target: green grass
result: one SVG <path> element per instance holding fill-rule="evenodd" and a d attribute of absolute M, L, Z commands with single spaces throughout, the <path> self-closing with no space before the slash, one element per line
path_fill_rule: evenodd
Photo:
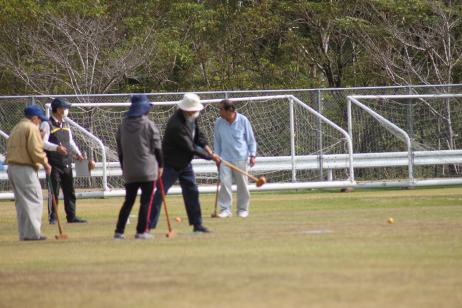
<path fill-rule="evenodd" d="M 0 307 L 127 307 L 414 307 L 462 307 L 462 188 L 357 191 L 350 193 L 326 192 L 308 192 L 252 193 L 251 216 L 246 219 L 234 218 L 222 220 L 209 218 L 215 195 L 201 195 L 204 223 L 214 233 L 195 236 L 187 224 L 182 199 L 176 195 L 167 197 L 171 216 L 182 216 L 183 223 L 172 222 L 178 236 L 173 239 L 165 239 L 166 227 L 164 215 L 152 241 L 134 241 L 134 237 L 136 218 L 127 226 L 125 242 L 111 239 L 122 199 L 106 199 L 78 200 L 78 213 L 91 222 L 85 225 L 63 225 L 70 238 L 67 242 L 53 240 L 58 228 L 44 223 L 42 232 L 51 239 L 43 242 L 18 242 L 14 203 L 0 201 Z M 395 224 L 387 224 L 388 217 L 395 218 Z M 137 205 L 131 215 L 137 214 Z"/>

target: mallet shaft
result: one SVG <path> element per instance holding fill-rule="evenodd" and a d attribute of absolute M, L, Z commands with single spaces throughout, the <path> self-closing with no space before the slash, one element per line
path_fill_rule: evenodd
<path fill-rule="evenodd" d="M 172 232 L 172 229 L 168 212 L 166 200 L 164 187 L 163 183 L 162 178 L 159 178 L 159 185 L 160 187 L 162 200 L 166 217 L 169 234 L 170 233 Z"/>
<path fill-rule="evenodd" d="M 233 164 L 227 161 L 222 159 L 221 161 L 227 166 L 235 171 L 240 173 L 250 178 L 256 182 L 259 180 L 258 178 L 239 168 Z"/>

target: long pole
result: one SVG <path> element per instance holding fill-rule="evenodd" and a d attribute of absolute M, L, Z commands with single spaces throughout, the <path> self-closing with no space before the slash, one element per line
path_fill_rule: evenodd
<path fill-rule="evenodd" d="M 50 176 L 48 176 L 48 180 L 47 182 L 48 186 L 49 198 L 51 198 L 52 205 L 55 212 L 58 225 L 59 235 L 55 235 L 55 238 L 58 239 L 64 239 L 64 240 L 68 238 L 67 234 L 64 234 L 60 219 L 57 205 L 56 198 L 55 194 L 54 194 Z"/>
<path fill-rule="evenodd" d="M 162 178 L 159 178 L 159 185 L 160 187 L 163 204 L 166 217 L 168 229 L 168 233 L 165 235 L 169 238 L 174 237 L 174 232 L 172 229 L 166 203 L 165 192 Z"/>
<path fill-rule="evenodd" d="M 292 173 L 292 182 L 296 182 L 296 168 L 295 163 L 296 165 L 295 158 L 296 153 L 295 146 L 295 133 L 294 112 L 294 105 L 293 100 L 291 97 L 289 100 L 289 105 L 290 125 L 290 135 L 291 153 Z"/>
<path fill-rule="evenodd" d="M 233 164 L 227 161 L 222 159 L 221 162 L 223 163 L 231 169 L 248 177 L 256 182 L 260 181 L 259 180 L 258 178 L 243 170 L 239 168 Z"/>

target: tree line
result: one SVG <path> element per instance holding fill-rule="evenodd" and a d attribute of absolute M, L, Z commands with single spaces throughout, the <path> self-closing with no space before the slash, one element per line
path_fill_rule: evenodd
<path fill-rule="evenodd" d="M 60 93 L 79 94 L 100 93 L 295 88 L 460 83 L 462 78 L 462 5 L 461 1 L 397 0 L 220 0 L 62 0 L 0 0 L 0 94 L 39 94 Z"/>

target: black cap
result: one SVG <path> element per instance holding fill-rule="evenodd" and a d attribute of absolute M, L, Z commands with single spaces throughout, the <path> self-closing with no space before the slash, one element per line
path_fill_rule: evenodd
<path fill-rule="evenodd" d="M 52 100 L 51 105 L 52 110 L 56 110 L 56 109 L 61 107 L 67 109 L 69 109 L 72 105 L 68 102 L 63 99 L 63 98 L 56 98 Z"/>

